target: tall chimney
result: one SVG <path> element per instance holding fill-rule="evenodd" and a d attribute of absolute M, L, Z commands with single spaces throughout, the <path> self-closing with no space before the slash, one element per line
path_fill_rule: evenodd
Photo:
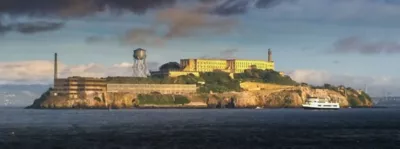
<path fill-rule="evenodd" d="M 55 86 L 55 84 L 57 78 L 58 70 L 58 66 L 57 53 L 55 53 L 54 56 L 54 82 L 53 82 Z"/>
<path fill-rule="evenodd" d="M 268 49 L 268 62 L 272 62 L 272 53 L 271 49 Z"/>

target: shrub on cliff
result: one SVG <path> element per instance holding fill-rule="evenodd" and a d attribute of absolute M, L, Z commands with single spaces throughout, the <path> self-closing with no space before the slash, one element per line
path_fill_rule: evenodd
<path fill-rule="evenodd" d="M 361 106 L 362 106 L 362 104 L 359 99 L 360 98 L 358 98 L 354 96 L 348 96 L 349 107 L 350 106 L 354 107 Z"/>
<path fill-rule="evenodd" d="M 358 97 L 363 104 L 372 103 L 372 100 L 369 95 L 364 92 L 361 92 L 360 96 L 359 94 Z"/>
<path fill-rule="evenodd" d="M 175 95 L 157 94 L 140 94 L 138 95 L 139 105 L 170 105 L 179 104 L 181 105 L 189 103 L 191 101 L 185 96 L 179 95 Z"/>
<path fill-rule="evenodd" d="M 171 95 L 165 95 L 149 94 L 139 94 L 138 96 L 139 104 L 142 105 L 147 104 L 164 105 L 170 105 L 174 104 L 174 101 Z"/>
<path fill-rule="evenodd" d="M 293 80 L 288 76 L 283 76 L 279 74 L 280 73 L 272 70 L 251 69 L 249 69 L 249 70 L 245 70 L 245 72 L 243 73 L 237 74 L 235 75 L 235 79 L 237 79 L 241 81 L 260 82 L 263 83 L 270 83 L 282 85 L 297 85 L 298 83 Z"/>
<path fill-rule="evenodd" d="M 372 103 L 372 99 L 368 94 L 363 91 L 362 90 L 361 95 L 365 97 L 366 100 Z"/>
<path fill-rule="evenodd" d="M 182 105 L 190 103 L 190 101 L 187 97 L 180 95 L 175 95 L 174 98 L 175 99 L 174 102 L 176 104 L 181 104 Z"/>
<path fill-rule="evenodd" d="M 50 95 L 50 90 L 51 92 L 52 88 L 48 88 L 50 89 L 46 90 L 46 92 L 42 93 L 42 94 L 39 98 L 35 99 L 33 104 L 25 108 L 40 108 L 41 104 L 46 100 L 47 100 Z"/>

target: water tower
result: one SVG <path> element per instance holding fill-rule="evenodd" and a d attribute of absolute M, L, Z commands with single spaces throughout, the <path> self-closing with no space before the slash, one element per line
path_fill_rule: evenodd
<path fill-rule="evenodd" d="M 146 50 L 139 48 L 133 51 L 134 54 L 133 55 L 134 60 L 133 67 L 133 77 L 146 77 L 150 75 L 150 72 L 147 67 L 146 62 Z"/>

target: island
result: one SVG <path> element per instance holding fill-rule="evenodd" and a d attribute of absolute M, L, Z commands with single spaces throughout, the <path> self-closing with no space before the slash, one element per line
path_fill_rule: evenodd
<path fill-rule="evenodd" d="M 308 97 L 328 97 L 335 102 L 339 102 L 341 107 L 371 107 L 373 103 L 368 95 L 362 91 L 343 86 L 335 86 L 328 84 L 321 86 L 314 86 L 293 81 L 289 76 L 283 76 L 278 72 L 271 70 L 250 69 L 250 70 L 237 74 L 232 78 L 228 73 L 220 71 L 208 72 L 200 73 L 199 77 L 191 74 L 175 77 L 157 76 L 157 75 L 146 78 L 126 77 L 118 77 L 96 78 L 73 77 L 69 78 L 67 82 L 73 80 L 88 83 L 94 87 L 97 82 L 100 89 L 93 89 L 83 85 L 79 90 L 90 90 L 75 96 L 75 95 L 59 93 L 55 96 L 53 87 L 43 93 L 40 98 L 36 99 L 32 105 L 26 108 L 45 109 L 95 108 L 96 109 L 106 108 L 104 109 L 112 108 L 116 109 L 121 108 L 253 108 L 257 107 L 272 108 L 299 108 Z"/>
<path fill-rule="evenodd" d="M 41 109 L 66 109 L 83 108 L 87 109 L 152 108 L 253 108 L 257 107 L 272 108 L 299 108 L 310 97 L 326 98 L 334 102 L 340 103 L 340 107 L 371 107 L 373 103 L 370 97 L 364 91 L 355 89 L 341 85 L 337 86 L 326 84 L 322 86 L 315 86 L 304 83 L 296 82 L 282 72 L 275 71 L 275 63 L 272 59 L 272 53 L 270 49 L 268 51 L 268 60 L 227 59 L 181 59 L 180 63 L 176 62 L 168 62 L 159 67 L 158 71 L 151 72 L 147 69 L 146 62 L 146 50 L 140 48 L 133 51 L 134 62 L 133 67 L 133 76 L 112 76 L 101 78 L 74 76 L 66 78 L 58 78 L 57 63 L 57 53 L 55 53 L 54 68 L 54 86 L 41 95 L 34 103 L 26 108 Z"/>

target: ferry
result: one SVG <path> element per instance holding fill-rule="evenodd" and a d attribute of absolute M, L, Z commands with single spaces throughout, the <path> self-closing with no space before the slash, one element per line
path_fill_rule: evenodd
<path fill-rule="evenodd" d="M 305 104 L 304 104 L 301 106 L 305 109 L 329 109 L 336 110 L 340 108 L 340 107 L 339 103 L 334 102 L 330 102 L 329 99 L 325 98 L 321 98 L 311 97 L 306 100 Z"/>

